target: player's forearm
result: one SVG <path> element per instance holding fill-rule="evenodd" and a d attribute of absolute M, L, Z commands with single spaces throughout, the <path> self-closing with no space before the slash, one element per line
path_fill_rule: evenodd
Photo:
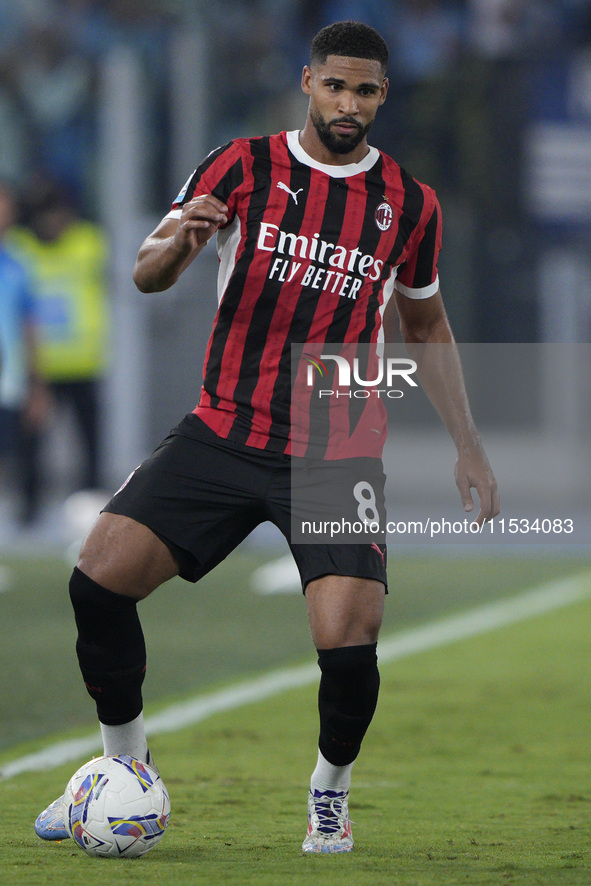
<path fill-rule="evenodd" d="M 426 393 L 450 434 L 458 450 L 480 446 L 480 438 L 471 413 L 458 352 L 455 342 L 427 344 L 415 349 L 418 353 L 414 357 L 418 365 L 418 372 L 421 383 Z"/>
<path fill-rule="evenodd" d="M 446 317 L 444 316 L 424 329 L 409 330 L 402 327 L 402 334 L 410 356 L 417 362 L 419 379 L 426 393 L 450 434 L 458 450 L 480 446 L 480 438 L 471 413 L 458 350 Z"/>
<path fill-rule="evenodd" d="M 171 287 L 178 279 L 181 273 L 196 256 L 202 247 L 195 249 L 187 242 L 179 246 L 172 237 L 166 238 L 158 238 L 150 236 L 144 242 L 138 253 L 133 273 L 133 280 L 139 290 L 146 293 L 163 291 Z"/>

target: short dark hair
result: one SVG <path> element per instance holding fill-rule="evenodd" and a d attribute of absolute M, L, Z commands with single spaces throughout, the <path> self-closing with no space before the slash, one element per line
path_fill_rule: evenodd
<path fill-rule="evenodd" d="M 377 60 L 385 73 L 388 60 L 388 48 L 386 42 L 376 30 L 361 22 L 348 20 L 331 24 L 321 29 L 312 41 L 310 58 L 311 64 L 321 65 L 325 63 L 328 56 L 332 55 Z"/>

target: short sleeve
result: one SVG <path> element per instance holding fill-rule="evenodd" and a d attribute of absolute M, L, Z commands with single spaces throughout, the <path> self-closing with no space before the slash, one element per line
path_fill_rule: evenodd
<path fill-rule="evenodd" d="M 229 222 L 234 215 L 236 204 L 236 192 L 244 180 L 243 159 L 243 154 L 237 142 L 233 141 L 212 151 L 189 177 L 173 203 L 166 218 L 180 218 L 182 207 L 195 196 L 203 194 L 211 194 L 225 203 L 229 208 Z"/>
<path fill-rule="evenodd" d="M 417 229 L 417 235 L 409 256 L 401 267 L 397 276 L 396 289 L 408 297 L 415 299 L 421 299 L 428 298 L 436 294 L 439 288 L 438 265 L 438 259 L 441 246 L 442 232 L 441 209 L 435 193 L 432 189 L 425 188 L 426 196 L 424 211 Z"/>

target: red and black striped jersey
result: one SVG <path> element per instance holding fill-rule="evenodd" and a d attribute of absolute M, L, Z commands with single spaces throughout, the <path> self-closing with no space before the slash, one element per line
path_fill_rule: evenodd
<path fill-rule="evenodd" d="M 292 396 L 291 345 L 370 344 L 379 341 L 383 310 L 395 287 L 412 299 L 433 296 L 438 290 L 437 260 L 441 242 L 441 213 L 434 190 L 414 179 L 390 157 L 372 147 L 361 162 L 340 167 L 318 163 L 301 148 L 298 131 L 234 141 L 212 152 L 194 172 L 172 206 L 169 217 L 180 217 L 181 207 L 194 196 L 210 192 L 229 206 L 228 222 L 218 233 L 218 307 L 206 353 L 203 385 L 195 413 L 221 437 L 253 447 L 305 455 L 306 440 L 292 440 L 290 410 Z M 326 457 L 347 457 L 346 433 L 332 442 Z"/>

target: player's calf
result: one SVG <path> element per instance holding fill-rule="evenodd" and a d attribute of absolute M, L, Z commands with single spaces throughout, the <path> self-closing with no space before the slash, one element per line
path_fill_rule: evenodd
<path fill-rule="evenodd" d="M 367 645 L 342 647 L 334 649 L 318 650 L 318 661 L 322 673 L 319 690 L 320 737 L 319 748 L 325 759 L 337 767 L 352 763 L 358 755 L 363 738 L 371 722 L 377 703 L 380 680 L 377 664 L 376 643 Z"/>
<path fill-rule="evenodd" d="M 87 690 L 96 703 L 98 716 L 101 723 L 112 725 L 124 724 L 138 717 L 142 709 L 142 696 L 141 689 L 145 673 L 146 655 L 143 633 L 137 611 L 137 605 L 134 599 L 113 592 L 99 585 L 75 566 L 70 582 L 70 594 L 78 630 L 76 649 L 82 674 Z"/>

